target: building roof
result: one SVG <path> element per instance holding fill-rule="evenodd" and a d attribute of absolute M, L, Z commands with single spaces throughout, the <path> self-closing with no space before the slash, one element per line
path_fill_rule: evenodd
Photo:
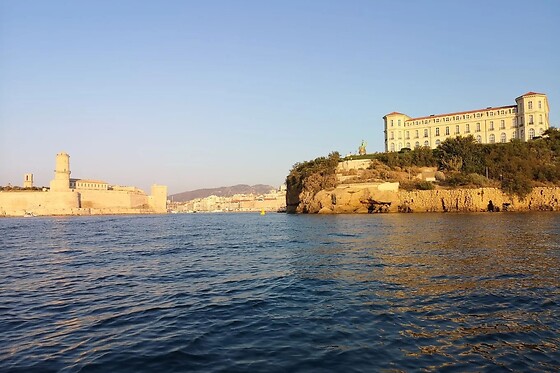
<path fill-rule="evenodd" d="M 402 113 L 397 112 L 393 111 L 395 112 L 392 112 L 388 114 L 387 113 L 384 117 L 391 115 L 407 115 Z"/>
<path fill-rule="evenodd" d="M 529 92 L 528 92 L 516 98 L 517 101 L 518 99 L 526 96 L 539 95 L 545 95 L 544 93 L 540 93 L 531 91 Z"/>
<path fill-rule="evenodd" d="M 507 105 L 509 106 L 491 107 L 483 109 L 473 110 L 443 114 L 432 115 L 420 117 L 417 117 L 408 119 L 408 121 L 420 120 L 423 119 L 436 118 L 450 116 L 465 114 L 469 113 L 482 112 L 495 110 L 506 109 L 515 108 L 518 106 L 514 105 Z"/>
<path fill-rule="evenodd" d="M 85 179 L 71 179 L 72 181 L 79 182 L 96 183 L 104 184 L 108 184 L 107 182 L 99 180 Z"/>

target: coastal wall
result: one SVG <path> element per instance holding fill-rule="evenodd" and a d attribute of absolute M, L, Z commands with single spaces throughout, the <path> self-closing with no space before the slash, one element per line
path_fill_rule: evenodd
<path fill-rule="evenodd" d="M 25 213 L 32 212 L 37 215 L 64 215 L 71 214 L 72 210 L 80 207 L 79 194 L 71 191 L 65 192 L 23 191 L 25 192 L 0 192 L 0 216 L 23 216 Z"/>
<path fill-rule="evenodd" d="M 536 211 L 540 210 L 553 211 L 560 211 L 560 188 L 550 188 L 544 187 L 534 188 L 532 192 L 523 199 L 505 194 L 500 189 L 494 188 L 412 191 L 398 190 L 398 183 L 365 183 L 363 184 L 343 184 L 329 190 L 321 190 L 312 197 L 301 195 L 296 198 L 293 194 L 288 201 L 288 212 L 297 213 L 301 212 L 331 214 L 344 213 L 393 212 L 467 212 L 488 211 L 489 207 L 494 211 Z"/>
<path fill-rule="evenodd" d="M 151 191 L 156 194 L 148 196 L 142 192 L 135 191 L 87 190 L 59 192 L 53 191 L 20 191 L 0 192 L 0 216 L 23 216 L 27 214 L 32 214 L 36 216 L 55 215 L 84 215 L 119 214 L 167 213 L 166 207 L 167 187 L 163 186 L 154 186 Z"/>
<path fill-rule="evenodd" d="M 145 194 L 123 191 L 86 190 L 84 190 L 79 192 L 81 199 L 81 207 L 86 208 L 102 209 L 107 208 L 126 208 L 130 209 L 141 208 L 149 208 L 148 198 Z"/>

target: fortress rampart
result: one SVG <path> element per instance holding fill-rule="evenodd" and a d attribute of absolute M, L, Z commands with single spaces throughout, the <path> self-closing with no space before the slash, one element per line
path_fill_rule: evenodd
<path fill-rule="evenodd" d="M 51 182 L 51 189 L 43 191 L 0 191 L 0 216 L 53 215 L 86 215 L 109 214 L 160 213 L 167 213 L 167 187 L 160 185 L 152 186 L 152 195 L 147 195 L 139 189 L 134 187 L 120 187 L 116 190 L 104 189 L 83 189 L 79 187 L 81 183 L 71 182 L 70 177 L 69 156 L 65 153 L 58 153 L 56 161 L 55 177 Z M 25 181 L 33 178 L 25 176 Z"/>

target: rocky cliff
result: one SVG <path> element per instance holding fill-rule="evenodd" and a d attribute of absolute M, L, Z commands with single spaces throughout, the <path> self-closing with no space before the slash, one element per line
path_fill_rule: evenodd
<path fill-rule="evenodd" d="M 537 210 L 560 211 L 560 188 L 554 188 L 546 187 L 534 188 L 532 192 L 523 199 L 505 194 L 497 188 L 416 190 L 412 191 L 398 190 L 398 183 L 365 183 L 361 184 L 342 184 L 327 190 L 322 190 L 311 196 L 304 193 L 298 194 L 288 191 L 287 198 L 288 212 L 297 213 L 301 212 L 312 213 L 356 213 L 389 212 L 466 212 L 491 211 L 533 211 Z"/>

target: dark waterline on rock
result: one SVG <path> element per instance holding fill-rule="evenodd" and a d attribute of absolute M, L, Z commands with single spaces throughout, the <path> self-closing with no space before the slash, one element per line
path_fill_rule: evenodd
<path fill-rule="evenodd" d="M 43 372 L 147 372 L 198 371 L 202 372 L 415 371 L 560 371 L 560 213 L 528 213 L 524 214 L 415 214 L 311 216 L 276 214 L 201 214 L 146 216 L 0 219 L 0 371 Z"/>

